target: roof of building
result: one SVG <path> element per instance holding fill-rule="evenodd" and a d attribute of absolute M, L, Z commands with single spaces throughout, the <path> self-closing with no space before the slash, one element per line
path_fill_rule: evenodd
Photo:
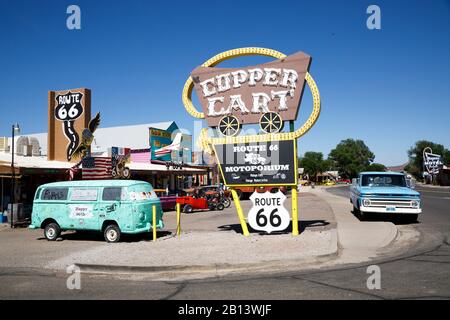
<path fill-rule="evenodd" d="M 392 171 L 400 172 L 404 171 L 405 167 L 409 164 L 408 163 L 404 163 L 404 164 L 396 166 L 392 166 L 386 167 L 387 170 Z"/>
<path fill-rule="evenodd" d="M 149 148 L 149 127 L 165 130 L 167 130 L 174 124 L 174 120 L 168 122 L 150 123 L 145 124 L 125 126 L 102 128 L 97 129 L 94 134 L 94 139 L 91 146 L 92 152 L 103 150 L 103 151 L 112 146 L 129 148 L 134 149 L 140 149 Z"/>
<path fill-rule="evenodd" d="M 14 160 L 16 168 L 24 168 L 47 169 L 68 169 L 74 166 L 75 163 L 56 161 L 49 161 L 46 156 L 31 156 L 33 157 L 15 155 Z M 167 168 L 166 165 L 160 164 L 150 163 L 133 163 L 133 162 L 126 165 L 132 170 L 143 171 L 162 171 L 195 172 L 199 172 L 206 171 L 202 168 L 195 168 L 189 167 L 175 170 Z M 0 166 L 10 167 L 11 163 L 11 153 L 0 152 Z"/>
<path fill-rule="evenodd" d="M 166 122 L 148 123 L 144 124 L 121 126 L 101 128 L 101 127 L 96 130 L 94 136 L 94 140 L 91 146 L 92 152 L 105 151 L 110 147 L 114 146 L 121 147 L 125 147 L 133 149 L 143 149 L 149 147 L 149 129 L 150 127 L 163 130 L 167 130 L 177 127 L 174 121 L 168 121 Z M 15 141 L 22 136 L 31 137 L 35 137 L 39 142 L 41 149 L 41 155 L 47 155 L 47 133 L 39 133 L 35 134 L 27 134 L 16 136 Z M 11 144 L 11 138 L 8 138 L 8 143 Z"/>

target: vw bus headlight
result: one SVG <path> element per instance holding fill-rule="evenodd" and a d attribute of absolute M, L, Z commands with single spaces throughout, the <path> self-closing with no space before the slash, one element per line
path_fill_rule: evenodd
<path fill-rule="evenodd" d="M 369 199 L 363 199 L 363 206 L 367 207 L 370 206 L 371 203 Z"/>

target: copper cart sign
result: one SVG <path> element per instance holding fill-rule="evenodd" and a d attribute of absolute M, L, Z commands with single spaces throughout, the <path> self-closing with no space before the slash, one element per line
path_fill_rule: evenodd
<path fill-rule="evenodd" d="M 232 115 L 242 124 L 251 124 L 260 122 L 262 114 L 272 111 L 278 113 L 283 120 L 295 120 L 297 117 L 299 104 L 302 97 L 305 81 L 305 77 L 310 65 L 311 57 L 301 52 L 286 57 L 266 64 L 243 68 L 235 68 L 231 69 L 199 66 L 191 74 L 195 88 L 204 112 L 208 125 L 215 128 L 223 116 Z"/>

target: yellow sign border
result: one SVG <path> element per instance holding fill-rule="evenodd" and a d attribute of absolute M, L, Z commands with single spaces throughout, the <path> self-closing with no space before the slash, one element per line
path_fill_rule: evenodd
<path fill-rule="evenodd" d="M 205 152 L 212 153 L 211 145 L 220 144 L 260 142 L 264 142 L 278 140 L 293 140 L 300 137 L 310 130 L 317 120 L 320 114 L 321 108 L 320 94 L 317 86 L 311 75 L 307 71 L 305 79 L 311 91 L 313 98 L 313 109 L 308 119 L 299 129 L 292 132 L 271 133 L 267 134 L 246 136 L 230 137 L 217 138 L 209 137 L 207 132 L 208 128 L 202 128 L 200 135 L 199 144 Z M 284 59 L 286 55 L 278 51 L 272 49 L 255 47 L 248 47 L 229 50 L 216 55 L 201 65 L 204 67 L 212 67 L 226 60 L 237 57 L 243 56 L 256 55 L 268 56 L 280 59 Z M 194 106 L 192 102 L 192 93 L 194 86 L 193 79 L 189 77 L 184 86 L 182 94 L 182 101 L 188 113 L 195 118 L 204 119 L 205 117 L 204 113 L 198 111 Z"/>
<path fill-rule="evenodd" d="M 298 166 L 297 145 L 297 141 L 296 139 L 292 139 L 294 150 L 294 166 L 295 182 L 290 184 L 279 184 L 281 183 L 273 184 L 226 184 L 227 187 L 255 187 L 276 186 L 297 186 L 298 184 Z M 217 155 L 216 148 L 215 149 L 216 144 L 213 144 L 214 152 L 221 175 L 224 182 L 226 181 L 223 173 L 222 168 Z M 257 141 L 260 142 L 262 141 Z"/>

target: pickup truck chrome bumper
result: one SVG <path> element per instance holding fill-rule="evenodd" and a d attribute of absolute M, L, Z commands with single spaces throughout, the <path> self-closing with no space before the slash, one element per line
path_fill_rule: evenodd
<path fill-rule="evenodd" d="M 422 209 L 420 208 L 406 208 L 396 207 L 394 211 L 393 209 L 388 210 L 388 208 L 384 207 L 374 207 L 370 206 L 366 207 L 362 205 L 360 207 L 360 211 L 365 212 L 385 213 L 396 214 L 418 214 L 422 213 Z"/>

